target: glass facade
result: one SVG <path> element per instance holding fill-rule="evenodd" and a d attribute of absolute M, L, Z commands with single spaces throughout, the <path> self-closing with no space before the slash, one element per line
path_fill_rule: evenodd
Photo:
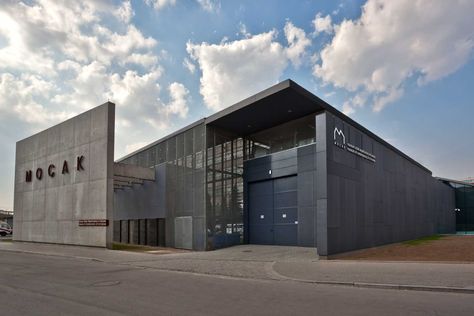
<path fill-rule="evenodd" d="M 451 182 L 450 184 L 455 190 L 455 202 L 457 210 L 456 213 L 456 231 L 474 231 L 474 186 L 472 185 L 456 183 Z"/>
<path fill-rule="evenodd" d="M 309 144 L 315 141 L 314 114 L 292 121 L 243 137 L 209 125 L 200 124 L 160 142 L 121 161 L 123 163 L 149 167 L 166 163 L 166 239 L 168 245 L 180 246 L 174 234 L 175 218 L 193 216 L 193 250 L 216 249 L 242 243 L 243 239 L 243 220 L 244 200 L 243 165 L 246 160 Z"/>
<path fill-rule="evenodd" d="M 123 163 L 137 165 L 144 167 L 151 167 L 162 164 L 166 164 L 166 212 L 167 216 L 166 227 L 166 239 L 169 245 L 179 246 L 174 235 L 174 219 L 177 217 L 192 216 L 193 220 L 193 231 L 192 238 L 193 248 L 199 250 L 205 250 L 205 208 L 204 197 L 205 189 L 204 146 L 205 129 L 204 124 L 199 124 L 185 131 L 160 142 L 121 161 Z"/>
<path fill-rule="evenodd" d="M 208 125 L 206 133 L 207 139 L 206 189 L 207 229 L 207 249 L 215 249 L 242 243 L 243 231 L 243 162 L 245 158 L 244 151 L 245 143 L 243 138 L 235 136 Z"/>
<path fill-rule="evenodd" d="M 309 144 L 315 142 L 315 114 L 307 116 L 252 134 L 246 137 L 249 142 L 249 158 L 255 158 L 281 151 Z"/>
<path fill-rule="evenodd" d="M 314 114 L 292 121 L 243 137 L 229 133 L 225 131 L 211 126 L 207 126 L 206 134 L 207 140 L 206 179 L 207 191 L 206 195 L 207 225 L 207 249 L 216 249 L 242 243 L 243 239 L 243 218 L 244 200 L 243 165 L 245 160 L 251 159 L 315 142 Z"/>

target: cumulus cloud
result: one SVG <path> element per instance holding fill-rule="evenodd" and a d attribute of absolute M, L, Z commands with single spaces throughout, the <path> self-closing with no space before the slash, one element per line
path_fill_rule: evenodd
<path fill-rule="evenodd" d="M 211 12 L 218 12 L 220 9 L 221 5 L 219 0 L 196 0 L 200 7 L 206 11 Z M 144 2 L 149 6 L 153 7 L 157 11 L 167 7 L 175 6 L 177 2 L 176 0 L 145 0 Z"/>
<path fill-rule="evenodd" d="M 313 20 L 312 23 L 315 30 L 315 34 L 318 34 L 322 32 L 329 34 L 333 32 L 333 28 L 331 16 L 329 15 L 324 16 L 326 17 L 322 17 L 321 13 L 318 13 Z"/>
<path fill-rule="evenodd" d="M 133 152 L 147 145 L 149 143 L 145 142 L 137 142 L 133 143 L 126 145 L 125 150 L 125 154 L 128 154 Z"/>
<path fill-rule="evenodd" d="M 203 9 L 209 12 L 214 12 L 219 11 L 221 5 L 219 0 L 197 0 L 197 1 Z"/>
<path fill-rule="evenodd" d="M 124 1 L 121 6 L 118 7 L 114 12 L 117 17 L 122 21 L 126 23 L 130 22 L 131 18 L 134 16 L 134 12 L 132 8 L 131 3 L 130 1 Z"/>
<path fill-rule="evenodd" d="M 418 84 L 425 84 L 449 75 L 464 65 L 472 56 L 474 44 L 474 28 L 472 28 L 472 12 L 474 12 L 474 2 L 461 0 L 448 2 L 423 0 L 414 2 L 409 0 L 394 1 L 382 0 L 368 0 L 362 9 L 361 17 L 356 20 L 345 20 L 334 27 L 334 36 L 329 44 L 320 52 L 320 63 L 315 64 L 313 74 L 324 82 L 353 92 L 355 98 L 344 105 L 347 114 L 362 106 L 356 99 L 365 94 L 367 103 L 371 103 L 374 111 L 380 111 L 388 104 L 402 97 L 407 79 L 416 77 Z"/>
<path fill-rule="evenodd" d="M 311 39 L 307 38 L 305 33 L 303 29 L 295 27 L 291 22 L 287 22 L 284 28 L 284 32 L 288 42 L 289 46 L 286 50 L 288 58 L 289 58 L 295 67 L 301 66 L 302 58 L 304 57 L 306 50 L 311 44 Z"/>
<path fill-rule="evenodd" d="M 170 97 L 170 102 L 165 105 L 165 109 L 166 113 L 179 115 L 182 118 L 186 118 L 189 109 L 187 100 L 188 98 L 189 92 L 183 84 L 176 82 L 174 82 L 169 85 L 168 89 Z"/>
<path fill-rule="evenodd" d="M 303 30 L 294 26 L 291 22 L 287 22 L 284 30 L 289 46 L 286 47 L 276 41 L 277 31 L 273 30 L 264 33 L 253 35 L 246 33 L 245 38 L 229 42 L 225 41 L 218 44 L 210 44 L 205 42 L 198 44 L 187 42 L 187 51 L 192 59 L 197 62 L 202 73 L 200 80 L 200 91 L 206 105 L 213 110 L 219 110 L 262 90 L 276 83 L 280 78 L 290 61 L 296 66 L 300 65 L 306 49 L 310 45 L 310 41 Z"/>
<path fill-rule="evenodd" d="M 117 122 L 123 129 L 117 130 L 117 153 L 122 156 L 126 145 L 139 139 L 151 141 L 169 129 L 174 118 L 186 117 L 187 111 L 188 90 L 182 84 L 172 83 L 169 89 L 162 89 L 159 83 L 163 70 L 159 63 L 162 57 L 158 51 L 158 43 L 154 38 L 146 36 L 130 22 L 134 14 L 129 0 L 116 4 L 111 1 L 84 0 L 79 2 L 71 1 L 35 0 L 26 2 L 5 2 L 0 7 L 0 75 L 0 124 L 18 130 L 17 137 L 22 137 L 45 128 L 109 100 L 117 104 Z M 167 104 L 160 100 L 162 93 L 171 101 Z"/>
<path fill-rule="evenodd" d="M 196 67 L 194 63 L 192 63 L 187 57 L 185 58 L 184 58 L 183 62 L 183 66 L 192 74 L 194 74 Z"/>
<path fill-rule="evenodd" d="M 53 94 L 57 87 L 50 82 L 46 81 L 35 75 L 28 74 L 24 74 L 20 76 L 16 76 L 9 73 L 4 73 L 0 75 L 0 117 L 9 120 L 14 120 L 18 117 L 21 117 L 23 122 L 31 124 L 44 124 L 66 119 L 74 114 L 65 110 L 52 110 L 44 107 L 40 102 Z"/>
<path fill-rule="evenodd" d="M 140 53 L 134 53 L 126 57 L 123 61 L 119 61 L 122 65 L 128 64 L 132 64 L 139 65 L 145 67 L 152 67 L 152 66 L 157 64 L 158 62 L 158 57 L 155 55 L 151 53 L 142 54 Z"/>
<path fill-rule="evenodd" d="M 145 0 L 145 3 L 150 6 L 153 6 L 154 9 L 159 10 L 160 10 L 168 6 L 173 6 L 176 4 L 176 0 Z"/>
<path fill-rule="evenodd" d="M 187 43 L 187 51 L 194 60 L 198 62 L 202 75 L 200 81 L 200 91 L 207 106 L 214 110 L 219 110 L 232 104 L 275 83 L 288 64 L 283 46 L 275 41 L 276 31 L 255 35 L 245 39 L 217 44 L 209 44 L 205 42 L 200 44 Z"/>
<path fill-rule="evenodd" d="M 0 33 L 6 40 L 7 46 L 0 48 L 0 69 L 7 70 L 22 70 L 48 76 L 53 76 L 57 75 L 55 65 L 58 59 L 65 58 L 83 63 L 87 63 L 96 60 L 108 65 L 118 60 L 125 59 L 136 50 L 149 50 L 157 44 L 153 38 L 145 37 L 134 25 L 125 23 L 123 27 L 125 31 L 120 33 L 112 31 L 100 23 L 100 15 L 109 12 L 122 12 L 119 18 L 128 20 L 125 15 L 132 13 L 122 6 L 114 9 L 95 1 L 73 2 L 58 2 L 47 0 L 38 0 L 29 5 L 22 3 L 17 4 L 12 2 L 0 8 Z M 89 32 L 83 30 L 91 28 Z M 127 3 L 123 3 L 127 9 Z"/>

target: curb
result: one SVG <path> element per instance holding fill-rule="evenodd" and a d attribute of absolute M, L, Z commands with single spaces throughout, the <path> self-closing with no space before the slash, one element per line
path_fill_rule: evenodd
<path fill-rule="evenodd" d="M 459 293 L 468 294 L 474 294 L 474 289 L 466 288 L 453 287 L 433 286 L 413 285 L 395 284 L 371 283 L 355 282 L 331 281 L 303 280 L 298 279 L 294 279 L 294 281 L 308 283 L 326 285 L 331 285 L 348 286 L 362 288 L 371 288 L 380 289 L 399 290 L 421 291 L 432 292 Z"/>
<path fill-rule="evenodd" d="M 273 267 L 274 262 L 271 266 L 271 274 L 282 279 L 297 282 L 304 283 L 325 285 L 344 286 L 363 288 L 381 289 L 398 290 L 422 291 L 431 292 L 459 293 L 466 294 L 474 294 L 474 288 L 451 287 L 443 286 L 434 286 L 416 285 L 396 284 L 374 283 L 357 282 L 337 281 L 330 281 L 314 280 L 300 279 L 288 277 L 281 274 L 276 271 Z"/>
<path fill-rule="evenodd" d="M 71 258 L 87 260 L 101 262 L 105 262 L 102 260 L 97 258 L 87 257 L 77 256 L 64 254 L 50 253 L 42 252 L 38 252 L 27 250 L 7 249 L 1 249 L 0 247 L 0 251 L 10 252 L 17 253 L 33 254 L 37 255 L 48 256 L 58 257 L 65 258 Z"/>

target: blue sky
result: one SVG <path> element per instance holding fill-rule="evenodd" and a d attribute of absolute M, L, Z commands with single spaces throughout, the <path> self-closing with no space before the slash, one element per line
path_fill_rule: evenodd
<path fill-rule="evenodd" d="M 459 179 L 474 176 L 474 123 L 474 88 L 474 27 L 471 16 L 474 9 L 473 1 L 434 1 L 430 0 L 306 1 L 143 0 L 131 1 L 96 0 L 78 1 L 34 0 L 20 2 L 6 0 L 0 4 L 0 163 L 0 209 L 12 209 L 13 198 L 15 142 L 109 100 L 116 102 L 116 159 L 200 118 L 211 114 L 278 82 L 290 78 L 348 115 L 433 171 L 433 175 Z"/>

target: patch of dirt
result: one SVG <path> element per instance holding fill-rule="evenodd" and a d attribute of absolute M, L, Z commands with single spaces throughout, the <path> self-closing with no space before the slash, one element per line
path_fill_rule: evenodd
<path fill-rule="evenodd" d="M 441 262 L 445 261 L 452 262 L 474 262 L 474 236 L 453 235 L 451 236 L 444 236 L 437 240 L 425 241 L 416 245 L 412 245 L 404 243 L 399 243 L 355 251 L 332 256 L 331 259 L 350 260 L 364 260 L 387 261 L 428 261 Z"/>
<path fill-rule="evenodd" d="M 183 253 L 188 253 L 193 251 L 189 250 L 173 248 L 158 248 L 154 250 L 150 250 L 146 251 L 146 253 L 155 254 L 159 254 L 157 255 L 164 254 Z"/>
<path fill-rule="evenodd" d="M 136 252 L 140 252 L 160 255 L 163 254 L 181 253 L 185 253 L 192 252 L 192 250 L 164 247 L 157 247 L 141 245 L 132 244 L 114 243 L 114 247 L 113 250 L 120 251 Z"/>

